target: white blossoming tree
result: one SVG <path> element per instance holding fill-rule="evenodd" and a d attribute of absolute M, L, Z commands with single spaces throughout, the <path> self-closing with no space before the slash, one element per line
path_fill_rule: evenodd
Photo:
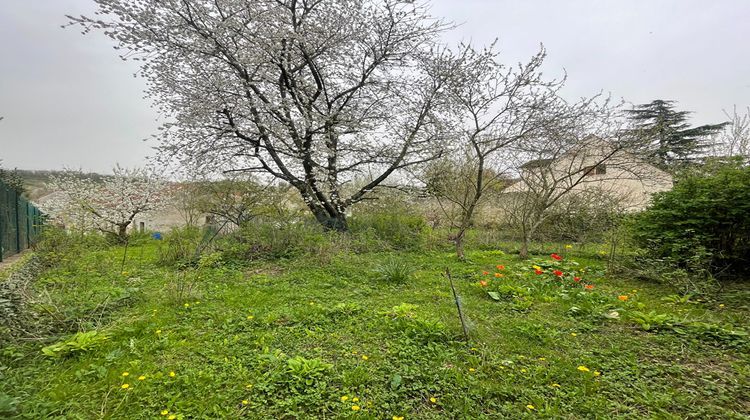
<path fill-rule="evenodd" d="M 441 57 L 438 35 L 448 27 L 428 14 L 426 5 L 410 0 L 223 0 L 207 1 L 95 0 L 99 7 L 94 17 L 70 17 L 71 23 L 81 25 L 85 32 L 97 28 L 117 42 L 124 58 L 142 61 L 141 73 L 149 83 L 148 94 L 173 122 L 166 125 L 161 149 L 165 156 L 212 171 L 219 169 L 260 173 L 285 181 L 299 192 L 310 212 L 328 229 L 347 230 L 345 210 L 360 201 L 397 171 L 434 159 L 442 150 L 434 145 L 441 137 L 440 112 L 442 92 L 449 74 Z M 341 187 L 359 177 L 370 181 L 351 192 Z"/>
<path fill-rule="evenodd" d="M 127 169 L 116 165 L 111 176 L 103 176 L 98 180 L 84 174 L 80 171 L 68 170 L 61 174 L 53 176 L 48 186 L 53 192 L 53 198 L 44 207 L 45 212 L 58 221 L 82 229 L 93 229 L 113 235 L 124 243 L 127 239 L 127 230 L 136 216 L 162 208 L 168 196 L 167 185 L 162 179 L 142 168 Z"/>

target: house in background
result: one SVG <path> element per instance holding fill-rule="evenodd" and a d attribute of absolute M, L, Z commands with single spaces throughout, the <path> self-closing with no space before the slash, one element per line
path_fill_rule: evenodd
<path fill-rule="evenodd" d="M 552 158 L 536 159 L 528 161 L 519 167 L 519 179 L 503 191 L 503 193 L 519 193 L 523 192 L 548 193 L 553 196 L 564 192 L 568 196 L 583 195 L 587 193 L 592 196 L 599 194 L 614 198 L 623 211 L 640 211 L 648 206 L 654 193 L 669 190 L 673 187 L 673 177 L 668 173 L 623 149 L 617 150 L 605 142 L 592 136 L 584 139 L 585 147 L 580 147 L 572 151 L 563 152 Z"/>

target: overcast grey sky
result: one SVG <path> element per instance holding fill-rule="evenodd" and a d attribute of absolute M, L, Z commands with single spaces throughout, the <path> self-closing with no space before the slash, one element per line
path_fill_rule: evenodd
<path fill-rule="evenodd" d="M 549 50 L 545 70 L 551 77 L 568 72 L 567 97 L 575 98 L 605 91 L 634 103 L 644 103 L 656 98 L 677 100 L 681 109 L 694 111 L 695 123 L 717 122 L 723 118 L 722 108 L 750 106 L 750 0 L 522 0 L 433 0 L 433 13 L 462 25 L 446 36 L 447 42 L 466 41 L 484 45 L 496 38 L 508 62 L 520 61 L 533 54 L 541 42 Z M 0 0 L 0 117 L 0 157 L 5 167 L 29 169 L 59 169 L 66 166 L 107 173 L 116 162 L 126 166 L 143 165 L 153 143 L 141 141 L 154 133 L 161 122 L 143 95 L 144 81 L 133 77 L 134 63 L 121 62 L 108 39 L 98 33 L 83 36 L 76 28 L 61 29 L 66 14 L 90 13 L 94 8 L 91 0 Z"/>

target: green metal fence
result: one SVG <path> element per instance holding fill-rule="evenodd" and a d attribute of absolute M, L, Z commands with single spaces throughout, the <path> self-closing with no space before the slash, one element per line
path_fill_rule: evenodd
<path fill-rule="evenodd" d="M 0 180 L 0 261 L 24 250 L 31 246 L 37 239 L 41 230 L 42 214 L 40 210 L 7 185 Z"/>

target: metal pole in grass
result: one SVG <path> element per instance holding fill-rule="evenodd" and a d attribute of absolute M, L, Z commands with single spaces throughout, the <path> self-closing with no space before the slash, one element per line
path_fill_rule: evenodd
<path fill-rule="evenodd" d="M 129 235 L 126 239 L 124 251 L 123 256 L 121 263 L 121 268 L 120 273 L 121 275 L 124 271 L 124 268 L 126 260 L 129 243 Z"/>
<path fill-rule="evenodd" d="M 460 300 L 456 292 L 452 278 L 449 270 L 446 266 L 445 273 L 446 276 L 449 280 L 450 284 L 457 309 L 459 318 L 461 323 L 464 336 L 466 342 L 469 343 L 468 330 L 464 317 L 461 305 Z"/>

